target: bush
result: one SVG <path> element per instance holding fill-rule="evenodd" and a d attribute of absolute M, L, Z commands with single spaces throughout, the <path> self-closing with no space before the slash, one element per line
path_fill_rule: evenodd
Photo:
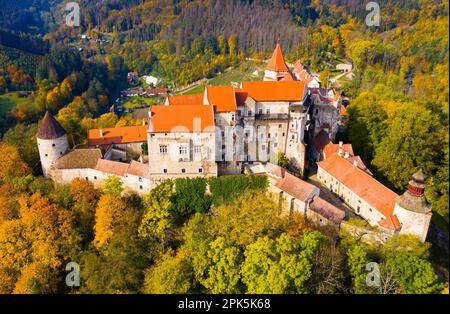
<path fill-rule="evenodd" d="M 268 180 L 267 176 L 245 175 L 229 175 L 231 176 L 226 176 L 214 178 L 209 179 L 209 185 L 213 204 L 216 205 L 227 204 L 233 201 L 238 197 L 248 190 L 266 190 L 268 186 Z"/>
<path fill-rule="evenodd" d="M 179 178 L 175 180 L 175 192 L 171 199 L 172 205 L 172 209 L 182 215 L 185 216 L 195 212 L 203 213 L 208 211 L 211 204 L 211 200 L 210 196 L 206 194 L 207 179 L 199 177 L 197 178 Z"/>

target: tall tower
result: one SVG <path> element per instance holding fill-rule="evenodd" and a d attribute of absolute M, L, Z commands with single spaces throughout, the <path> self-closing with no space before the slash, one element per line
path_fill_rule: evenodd
<path fill-rule="evenodd" d="M 427 201 L 424 194 L 424 183 L 426 178 L 421 169 L 412 176 L 412 180 L 409 182 L 407 191 L 403 194 L 397 197 L 394 211 L 402 225 L 400 233 L 405 234 L 415 234 L 424 242 L 426 239 L 432 214 L 430 206 Z"/>
<path fill-rule="evenodd" d="M 287 77 L 292 77 L 288 68 L 284 60 L 280 44 L 277 43 L 276 47 L 265 71 L 264 81 L 279 81 Z"/>
<path fill-rule="evenodd" d="M 37 140 L 40 159 L 44 177 L 49 178 L 49 170 L 55 160 L 64 155 L 67 151 L 69 149 L 67 137 L 67 134 L 63 127 L 59 124 L 49 112 L 46 113 L 40 125 L 36 136 Z"/>

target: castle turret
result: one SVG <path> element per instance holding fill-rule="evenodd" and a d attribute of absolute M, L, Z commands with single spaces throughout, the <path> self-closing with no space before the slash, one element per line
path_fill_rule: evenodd
<path fill-rule="evenodd" d="M 40 159 L 44 177 L 49 177 L 49 170 L 55 160 L 62 156 L 66 153 L 69 148 L 67 137 L 67 134 L 63 127 L 59 124 L 49 112 L 46 113 L 40 125 L 36 136 L 37 138 L 38 148 L 40 156 Z"/>
<path fill-rule="evenodd" d="M 401 195 L 397 197 L 394 212 L 398 217 L 402 225 L 400 233 L 405 234 L 415 234 L 424 242 L 426 238 L 432 214 L 431 209 L 424 195 L 425 183 L 426 178 L 421 169 L 414 174 L 409 182 L 407 191 Z"/>
<path fill-rule="evenodd" d="M 277 43 L 276 47 L 265 71 L 264 81 L 279 81 L 286 77 L 286 76 L 291 75 L 289 69 L 286 64 L 282 52 L 281 47 L 279 43 Z"/>

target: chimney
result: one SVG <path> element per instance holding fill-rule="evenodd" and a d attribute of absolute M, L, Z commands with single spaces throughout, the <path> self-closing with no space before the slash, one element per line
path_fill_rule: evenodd
<path fill-rule="evenodd" d="M 356 160 L 354 160 L 353 163 L 354 166 L 357 167 L 358 167 L 358 161 Z"/>
<path fill-rule="evenodd" d="M 103 134 L 103 130 L 101 129 L 99 130 L 100 136 L 101 137 L 105 136 Z"/>
<path fill-rule="evenodd" d="M 343 153 L 343 151 L 344 150 L 340 149 L 338 151 L 338 156 L 342 157 Z"/>
<path fill-rule="evenodd" d="M 339 141 L 339 147 L 342 148 L 343 146 L 343 141 Z"/>
<path fill-rule="evenodd" d="M 346 151 L 345 150 L 344 158 L 346 158 L 346 159 L 350 157 L 350 154 Z"/>

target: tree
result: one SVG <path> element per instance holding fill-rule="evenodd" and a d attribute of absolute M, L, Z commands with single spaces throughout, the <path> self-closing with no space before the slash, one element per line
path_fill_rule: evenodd
<path fill-rule="evenodd" d="M 226 294 L 241 293 L 242 289 L 240 282 L 241 277 L 240 268 L 243 259 L 239 248 L 231 245 L 227 244 L 224 237 L 217 237 L 214 241 L 210 242 L 207 254 L 209 265 L 206 270 L 207 276 L 201 283 L 204 286 L 212 293 Z"/>
<path fill-rule="evenodd" d="M 30 197 L 23 195 L 20 200 L 19 218 L 5 222 L 0 225 L 0 277 L 4 277 L 0 282 L 0 291 L 7 293 L 15 292 L 38 293 L 57 293 L 57 286 L 62 282 L 61 269 L 64 262 L 73 260 L 80 249 L 79 244 L 80 238 L 75 229 L 75 219 L 71 212 L 52 203 L 37 193 Z"/>
<path fill-rule="evenodd" d="M 76 216 L 85 237 L 88 241 L 92 240 L 93 233 L 92 233 L 95 222 L 95 212 L 99 198 L 99 193 L 97 189 L 95 189 L 92 183 L 88 181 L 84 180 L 80 178 L 76 178 L 71 182 L 70 187 L 70 193 L 74 202 L 72 206 L 72 209 Z"/>
<path fill-rule="evenodd" d="M 165 243 L 168 237 L 173 224 L 171 215 L 169 211 L 171 205 L 171 198 L 173 194 L 173 182 L 170 180 L 166 180 L 162 182 L 151 191 L 146 198 L 147 209 L 144 213 L 138 232 L 141 237 L 145 239 L 154 237 L 158 239 L 164 252 Z"/>
<path fill-rule="evenodd" d="M 286 169 L 288 167 L 289 161 L 286 154 L 283 152 L 278 152 L 277 155 L 277 165 Z"/>
<path fill-rule="evenodd" d="M 366 266 L 369 261 L 368 256 L 366 249 L 362 246 L 357 244 L 353 244 L 347 251 L 347 266 L 351 279 L 352 277 L 353 288 L 355 293 L 360 294 L 368 293 L 369 289 L 366 283 L 367 272 L 366 271 Z"/>
<path fill-rule="evenodd" d="M 145 275 L 143 291 L 144 293 L 167 294 L 179 294 L 188 293 L 193 286 L 193 278 L 194 278 L 192 266 L 189 258 L 186 254 L 186 252 L 181 249 L 176 252 L 169 250 L 160 257 L 159 259 L 152 267 L 145 271 Z"/>
<path fill-rule="evenodd" d="M 210 196 L 206 194 L 206 188 L 207 182 L 205 178 L 198 177 L 200 178 L 179 178 L 175 180 L 175 192 L 171 198 L 173 210 L 184 216 L 188 215 L 194 212 L 208 212 L 211 202 Z"/>
<path fill-rule="evenodd" d="M 244 252 L 245 258 L 241 269 L 242 281 L 247 287 L 247 293 L 305 293 L 308 291 L 306 283 L 311 276 L 311 270 L 312 266 L 307 257 L 302 252 L 298 244 L 287 236 L 286 234 L 282 234 L 278 239 L 272 240 L 266 236 L 258 238 L 255 243 L 249 244 Z"/>
<path fill-rule="evenodd" d="M 439 281 L 437 276 L 430 262 L 420 258 L 417 256 L 410 253 L 402 253 L 393 255 L 387 259 L 386 264 L 394 269 L 397 276 L 396 276 L 404 292 L 410 294 L 424 294 L 439 293 L 442 289 L 442 285 Z"/>
<path fill-rule="evenodd" d="M 2 166 L 0 170 L 0 181 L 7 182 L 12 182 L 13 179 L 25 176 L 30 173 L 30 169 L 27 165 L 21 158 L 17 149 L 13 146 L 8 144 L 0 143 L 0 163 Z"/>
<path fill-rule="evenodd" d="M 222 205 L 213 210 L 213 222 L 219 235 L 223 236 L 230 242 L 240 246 L 245 246 L 255 241 L 258 237 L 266 235 L 273 236 L 280 234 L 284 226 L 284 222 L 280 216 L 280 211 L 279 207 L 271 197 L 263 193 L 259 193 L 254 191 L 249 191 L 238 198 L 234 203 L 227 205 Z"/>
<path fill-rule="evenodd" d="M 429 256 L 429 251 L 431 244 L 427 242 L 423 243 L 417 236 L 410 234 L 402 234 L 400 235 L 395 235 L 389 238 L 383 246 L 381 252 L 384 256 L 388 256 L 395 255 L 401 253 L 409 253 L 426 260 Z"/>
<path fill-rule="evenodd" d="M 404 104 L 399 106 L 394 116 L 388 122 L 388 127 L 386 131 L 386 135 L 381 141 L 375 152 L 375 156 L 372 163 L 397 188 L 403 189 L 410 179 L 412 174 L 420 167 L 427 173 L 433 173 L 436 162 L 439 158 L 440 144 L 442 136 L 439 127 L 439 123 L 434 115 L 428 110 L 419 105 L 413 104 Z"/>
<path fill-rule="evenodd" d="M 103 190 L 105 193 L 115 197 L 119 197 L 123 191 L 122 181 L 121 181 L 119 177 L 113 175 L 109 176 L 108 176 L 106 180 L 104 181 L 102 186 Z"/>
<path fill-rule="evenodd" d="M 95 237 L 93 242 L 95 247 L 98 249 L 100 249 L 109 243 L 113 237 L 115 228 L 123 222 L 124 217 L 126 214 L 126 205 L 124 201 L 119 197 L 114 196 L 110 194 L 104 194 L 100 199 L 97 206 L 95 214 L 95 223 L 94 227 Z"/>

